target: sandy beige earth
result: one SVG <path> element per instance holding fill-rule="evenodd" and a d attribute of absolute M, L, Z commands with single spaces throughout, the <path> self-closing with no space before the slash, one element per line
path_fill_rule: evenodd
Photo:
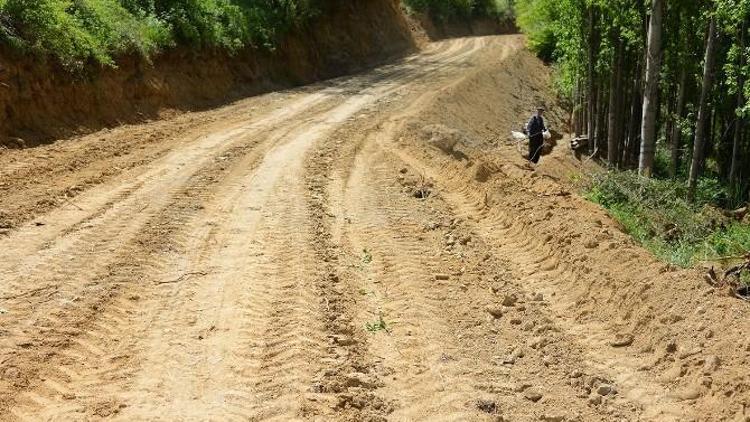
<path fill-rule="evenodd" d="M 750 339 L 747 335 L 748 304 L 708 287 L 699 271 L 676 270 L 658 262 L 631 241 L 603 211 L 577 196 L 569 186 L 582 165 L 560 146 L 535 169 L 527 169 L 515 145 L 505 140 L 537 102 L 548 103 L 552 125 L 560 126 L 565 117 L 549 95 L 549 70 L 524 51 L 521 36 L 457 39 L 429 45 L 421 53 L 359 75 L 244 100 L 216 110 L 185 114 L 141 125 L 123 127 L 28 150 L 0 152 L 0 420 L 329 420 L 648 421 L 750 421 Z"/>

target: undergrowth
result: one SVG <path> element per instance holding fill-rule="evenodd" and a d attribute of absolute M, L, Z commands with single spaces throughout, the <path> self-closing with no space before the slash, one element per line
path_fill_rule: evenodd
<path fill-rule="evenodd" d="M 125 53 L 133 53 L 148 57 L 161 50 L 183 44 L 195 48 L 220 48 L 232 52 L 246 46 L 252 46 L 272 48 L 279 37 L 293 27 L 302 24 L 317 12 L 317 0 L 0 0 L 0 41 L 16 49 L 56 57 L 67 69 L 80 69 L 90 62 L 113 66 L 115 57 Z"/>
<path fill-rule="evenodd" d="M 700 181 L 695 202 L 687 202 L 687 189 L 683 181 L 639 177 L 635 172 L 619 172 L 613 171 L 594 176 L 586 194 L 587 198 L 601 205 L 640 243 L 661 259 L 682 267 L 690 267 L 702 261 L 711 261 L 727 257 L 745 255 L 750 249 L 750 225 L 737 220 L 723 212 L 716 206 L 725 203 L 728 193 L 716 179 L 705 178 Z"/>

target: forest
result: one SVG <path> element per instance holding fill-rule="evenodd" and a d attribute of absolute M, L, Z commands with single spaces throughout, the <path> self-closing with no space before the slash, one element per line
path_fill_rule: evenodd
<path fill-rule="evenodd" d="M 530 46 L 538 55 L 555 66 L 557 91 L 570 110 L 572 131 L 587 138 L 589 157 L 600 160 L 613 171 L 595 176 L 588 196 L 606 207 L 642 242 L 671 261 L 687 265 L 696 259 L 745 252 L 750 248 L 747 226 L 733 223 L 745 215 L 750 179 L 749 106 L 750 86 L 748 82 L 748 21 L 750 2 L 743 0 L 518 0 L 515 5 L 518 25 L 527 34 Z"/>

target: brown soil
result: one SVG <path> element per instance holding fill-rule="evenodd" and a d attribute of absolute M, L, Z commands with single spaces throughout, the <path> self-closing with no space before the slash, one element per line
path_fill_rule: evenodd
<path fill-rule="evenodd" d="M 244 100 L 221 108 L 102 132 L 34 149 L 0 152 L 1 210 L 6 227 L 0 246 L 0 420 L 275 420 L 747 421 L 750 396 L 750 343 L 744 332 L 748 304 L 709 288 L 698 271 L 678 271 L 658 262 L 630 240 L 602 210 L 571 192 L 567 180 L 579 163 L 560 145 L 532 171 L 506 136 L 520 125 L 536 102 L 547 101 L 552 126 L 564 127 L 564 114 L 549 97 L 549 71 L 524 50 L 521 36 L 455 39 L 429 45 L 424 52 L 355 76 Z"/>
<path fill-rule="evenodd" d="M 150 61 L 137 57 L 119 57 L 116 69 L 91 67 L 79 74 L 73 74 L 59 67 L 54 60 L 25 56 L 6 48 L 0 51 L 0 115 L 3 123 L 0 129 L 0 147 L 20 148 L 33 146 L 74 134 L 162 117 L 170 111 L 197 111 L 224 104 L 231 100 L 280 88 L 304 84 L 361 70 L 386 60 L 414 51 L 415 46 L 396 0 L 324 1 L 325 11 L 309 25 L 285 38 L 273 53 L 250 48 L 232 55 L 217 51 L 195 51 L 187 49 L 166 52 Z"/>

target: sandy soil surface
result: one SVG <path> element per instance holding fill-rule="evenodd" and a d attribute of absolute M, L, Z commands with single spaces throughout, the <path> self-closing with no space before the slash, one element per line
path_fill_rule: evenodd
<path fill-rule="evenodd" d="M 568 183 L 580 168 L 561 146 L 531 170 L 506 136 L 540 100 L 551 106 L 550 121 L 559 125 L 563 115 L 549 96 L 549 71 L 523 50 L 524 40 L 516 35 L 452 40 L 428 45 L 422 53 L 359 75 L 244 100 L 216 110 L 115 129 L 28 150 L 0 152 L 0 420 L 329 420 L 648 421 L 749 421 L 750 412 L 750 340 L 746 335 L 748 305 L 706 285 L 699 271 L 680 271 L 658 262 L 630 240 L 606 214 L 571 191 Z"/>

